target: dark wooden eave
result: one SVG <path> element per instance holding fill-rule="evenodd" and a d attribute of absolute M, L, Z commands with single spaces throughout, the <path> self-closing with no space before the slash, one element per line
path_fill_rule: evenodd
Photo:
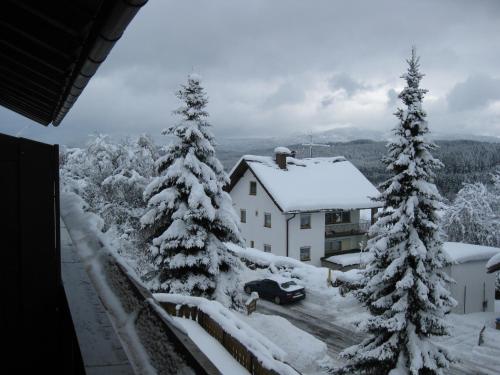
<path fill-rule="evenodd" d="M 52 0 L 48 1 L 32 0 L 4 0 L 0 6 L 0 105 L 10 109 L 43 125 L 59 125 L 126 28 L 146 0 Z"/>
<path fill-rule="evenodd" d="M 500 272 L 500 262 L 497 263 L 487 269 L 487 273 L 489 273 Z"/>

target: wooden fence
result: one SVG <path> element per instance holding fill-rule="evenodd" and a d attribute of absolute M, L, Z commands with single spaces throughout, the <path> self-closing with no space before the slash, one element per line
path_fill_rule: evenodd
<path fill-rule="evenodd" d="M 221 343 L 221 344 L 236 360 L 252 374 L 257 375 L 280 375 L 276 371 L 264 367 L 255 355 L 239 341 L 231 335 L 223 330 L 221 326 L 207 314 L 197 308 L 196 306 L 182 305 L 170 302 L 160 302 L 160 304 L 170 315 L 194 320 L 209 334 Z"/>

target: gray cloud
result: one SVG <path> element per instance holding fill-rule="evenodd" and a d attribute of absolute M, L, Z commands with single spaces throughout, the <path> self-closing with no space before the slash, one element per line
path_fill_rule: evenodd
<path fill-rule="evenodd" d="M 292 104 L 301 102 L 305 97 L 304 89 L 295 83 L 288 81 L 278 87 L 278 89 L 268 97 L 264 103 L 263 107 L 266 109 L 270 109 L 278 107 L 287 104 Z"/>
<path fill-rule="evenodd" d="M 345 73 L 341 73 L 336 75 L 329 79 L 328 83 L 330 88 L 335 91 L 336 90 L 343 89 L 349 97 L 355 94 L 360 91 L 368 88 L 368 86 L 354 79 L 349 75 Z"/>
<path fill-rule="evenodd" d="M 457 111 L 467 107 L 470 114 L 463 129 L 500 135 L 499 119 L 486 111 L 485 105 L 497 95 L 489 83 L 476 83 L 477 97 L 468 98 L 463 88 L 472 72 L 479 76 L 500 77 L 500 2 L 496 0 L 473 2 L 462 0 L 424 0 L 417 2 L 390 0 L 352 2 L 324 0 L 309 2 L 298 0 L 213 0 L 149 1 L 138 14 L 59 129 L 46 129 L 31 122 L 5 109 L 0 109 L 0 129 L 13 135 L 24 129 L 21 135 L 52 142 L 77 143 L 96 130 L 120 137 L 148 132 L 155 135 L 175 120 L 170 113 L 178 106 L 174 93 L 193 68 L 201 74 L 210 99 L 208 108 L 214 132 L 219 136 L 276 135 L 285 135 L 291 132 L 328 129 L 337 123 L 362 129 L 386 131 L 394 125 L 392 88 L 399 90 L 403 83 L 400 79 L 412 44 L 417 46 L 425 76 L 422 85 L 430 90 L 424 106 L 428 110 L 430 124 L 438 131 L 452 131 Z M 418 16 L 417 27 L 408 27 L 409 12 Z M 450 105 L 436 106 L 432 103 L 447 100 Z M 335 90 L 345 90 L 346 96 L 336 95 Z"/>
<path fill-rule="evenodd" d="M 450 92 L 447 97 L 448 103 L 450 110 L 455 111 L 478 109 L 486 106 L 493 101 L 500 100 L 500 79 L 493 78 L 486 75 L 475 75 L 467 78 L 465 81 L 457 83 Z"/>

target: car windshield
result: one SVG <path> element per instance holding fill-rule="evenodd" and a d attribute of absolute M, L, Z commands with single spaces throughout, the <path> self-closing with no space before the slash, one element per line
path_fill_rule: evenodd
<path fill-rule="evenodd" d="M 283 283 L 281 285 L 282 288 L 286 289 L 292 286 L 297 285 L 294 281 L 291 281 Z"/>

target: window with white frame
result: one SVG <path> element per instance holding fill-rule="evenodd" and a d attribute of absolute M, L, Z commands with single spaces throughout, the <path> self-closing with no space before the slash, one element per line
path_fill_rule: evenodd
<path fill-rule="evenodd" d="M 300 260 L 303 261 L 310 261 L 311 259 L 311 247 L 309 246 L 302 246 L 304 247 L 300 247 Z"/>
<path fill-rule="evenodd" d="M 271 214 L 269 213 L 265 213 L 264 216 L 264 227 L 271 228 Z"/>
<path fill-rule="evenodd" d="M 300 229 L 310 229 L 311 227 L 311 214 L 309 213 L 301 213 L 300 216 Z"/>
<path fill-rule="evenodd" d="M 246 209 L 240 209 L 240 222 L 242 223 L 246 223 Z"/>
<path fill-rule="evenodd" d="M 270 253 L 271 251 L 271 245 L 267 244 L 264 244 L 264 252 L 266 252 Z"/>

